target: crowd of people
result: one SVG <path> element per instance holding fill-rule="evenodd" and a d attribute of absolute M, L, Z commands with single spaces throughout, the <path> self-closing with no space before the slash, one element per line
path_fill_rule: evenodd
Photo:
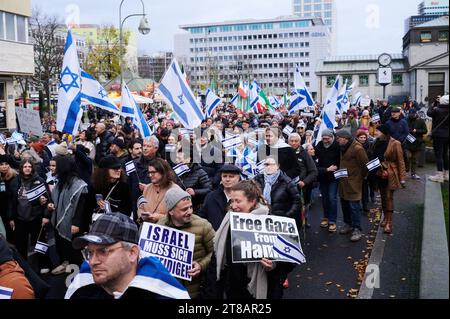
<path fill-rule="evenodd" d="M 434 123 L 430 131 L 414 105 L 402 108 L 389 105 L 386 101 L 378 101 L 367 107 L 354 106 L 347 112 L 336 116 L 336 128 L 320 131 L 320 107 L 315 107 L 312 118 L 299 113 L 288 115 L 287 111 L 260 114 L 244 113 L 230 104 L 219 107 L 213 117 L 205 120 L 194 131 L 186 131 L 161 108 L 144 108 L 147 119 L 153 119 L 155 135 L 142 139 L 129 117 L 123 124 L 105 112 L 88 111 L 88 126 L 75 138 L 58 132 L 53 121 L 46 119 L 44 136 L 21 142 L 7 143 L 9 134 L 5 132 L 0 149 L 0 287 L 14 286 L 14 298 L 44 298 L 47 286 L 36 274 L 62 275 L 71 264 L 81 265 L 92 273 L 93 281 L 81 287 L 69 287 L 66 298 L 151 298 L 280 299 L 294 265 L 262 258 L 259 263 L 238 264 L 231 261 L 230 212 L 281 216 L 295 219 L 298 227 L 310 227 L 309 212 L 315 194 L 320 193 L 323 208 L 320 226 L 326 231 L 349 236 L 349 241 L 356 242 L 362 239 L 361 218 L 367 215 L 370 201 L 375 202 L 375 193 L 380 193 L 384 218 L 381 226 L 386 234 L 392 234 L 394 227 L 393 213 L 395 191 L 405 186 L 407 178 L 420 179 L 418 168 L 427 133 L 432 134 L 437 164 L 437 174 L 429 179 L 441 183 L 448 180 L 448 94 L 429 107 L 428 115 Z M 195 234 L 194 262 L 189 272 L 193 281 L 176 280 L 153 258 L 139 258 L 138 233 L 142 223 L 159 224 Z M 136 279 L 139 274 L 158 271 L 169 285 L 161 288 L 153 282 L 146 285 Z M 224 140 L 237 135 L 241 141 L 232 148 L 223 148 Z M 46 255 L 33 253 L 38 241 L 48 243 Z M 45 192 L 30 200 L 29 191 L 45 184 Z M 338 229 L 338 204 L 342 207 L 344 226 Z M 369 171 L 367 164 L 377 159 L 381 162 L 378 168 Z M 134 169 L 131 173 L 127 168 L 131 162 Z M 344 169 L 345 176 L 338 175 Z"/>

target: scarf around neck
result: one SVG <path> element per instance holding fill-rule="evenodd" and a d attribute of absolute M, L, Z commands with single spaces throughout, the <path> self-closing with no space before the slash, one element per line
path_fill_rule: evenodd
<path fill-rule="evenodd" d="M 269 204 L 270 205 L 272 204 L 271 200 L 271 196 L 272 186 L 275 184 L 279 177 L 281 173 L 281 172 L 279 169 L 275 174 L 271 175 L 264 174 L 264 182 L 265 182 L 263 194 L 264 198 Z"/>

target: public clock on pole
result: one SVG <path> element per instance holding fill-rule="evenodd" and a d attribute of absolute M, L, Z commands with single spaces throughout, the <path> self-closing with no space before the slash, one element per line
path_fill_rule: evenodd
<path fill-rule="evenodd" d="M 386 53 L 379 55 L 378 61 L 380 65 L 386 67 L 390 65 L 392 61 L 392 57 L 388 54 Z"/>

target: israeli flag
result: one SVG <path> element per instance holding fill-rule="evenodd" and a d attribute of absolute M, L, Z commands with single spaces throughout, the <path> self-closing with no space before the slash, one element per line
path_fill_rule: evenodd
<path fill-rule="evenodd" d="M 381 121 L 380 116 L 379 114 L 375 114 L 371 119 L 372 124 L 373 123 L 376 123 Z"/>
<path fill-rule="evenodd" d="M 416 139 L 413 135 L 409 134 L 406 138 L 408 142 L 410 142 L 412 145 L 416 140 Z"/>
<path fill-rule="evenodd" d="M 336 117 L 337 103 L 339 86 L 340 76 L 338 75 L 335 82 L 333 86 L 329 92 L 322 113 L 322 121 L 319 128 L 318 134 L 316 140 L 316 146 L 322 139 L 322 133 L 325 129 L 329 129 L 333 130 L 336 126 Z"/>
<path fill-rule="evenodd" d="M 380 167 L 381 167 L 381 163 L 379 159 L 380 158 L 377 158 L 371 161 L 367 164 L 367 167 L 369 171 L 372 171 Z"/>
<path fill-rule="evenodd" d="M 190 299 L 189 295 L 185 288 L 174 278 L 157 258 L 153 257 L 140 258 L 136 275 L 125 290 L 125 291 L 129 288 L 136 288 L 152 292 L 161 296 L 174 299 Z M 88 262 L 85 261 L 81 266 L 80 273 L 76 276 L 66 292 L 65 299 L 69 299 L 80 289 L 95 284 L 93 276 Z"/>
<path fill-rule="evenodd" d="M 176 166 L 173 169 L 175 173 L 178 177 L 180 177 L 185 174 L 191 171 L 191 169 L 187 166 L 189 165 L 184 164 L 180 164 Z"/>
<path fill-rule="evenodd" d="M 204 118 L 204 115 L 199 105 L 197 104 L 196 99 L 187 83 L 185 79 L 175 58 L 172 62 L 160 84 L 159 91 L 167 102 L 172 108 L 180 122 L 186 128 L 192 129 L 199 127 Z"/>
<path fill-rule="evenodd" d="M 81 106 L 81 84 L 80 69 L 76 47 L 75 43 L 73 41 L 71 31 L 69 30 L 67 35 L 62 70 L 60 77 L 57 111 L 57 130 L 61 132 L 76 136 L 78 134 L 78 130 L 82 115 L 83 114 Z"/>
<path fill-rule="evenodd" d="M 349 86 L 348 85 L 348 81 L 347 78 L 342 89 L 337 99 L 337 108 L 340 114 L 342 115 L 343 113 L 348 111 L 350 107 L 349 99 L 349 95 L 352 91 L 353 89 L 353 85 Z"/>
<path fill-rule="evenodd" d="M 134 162 L 135 161 L 131 161 L 127 163 L 126 163 L 125 167 L 126 169 L 126 173 L 129 177 L 131 174 L 131 173 L 136 172 L 136 168 Z"/>
<path fill-rule="evenodd" d="M 92 76 L 83 70 L 81 70 L 81 81 L 82 85 L 81 94 L 81 98 L 86 100 L 89 103 L 99 108 L 112 113 L 117 114 L 121 116 L 122 114 L 121 110 L 119 109 L 109 97 L 107 92 L 99 82 Z"/>
<path fill-rule="evenodd" d="M 43 242 L 37 241 L 34 251 L 38 253 L 44 254 L 44 255 L 46 254 L 49 247 L 49 245 L 48 244 Z"/>
<path fill-rule="evenodd" d="M 239 99 L 239 95 L 238 93 L 230 100 L 230 104 L 231 104 L 237 108 L 239 108 L 238 103 Z"/>
<path fill-rule="evenodd" d="M 122 89 L 121 106 L 122 114 L 123 116 L 132 118 L 134 126 L 139 129 L 140 132 L 144 138 L 149 137 L 153 135 L 153 133 L 148 124 L 139 106 L 134 99 L 128 88 L 126 84 L 123 84 Z"/>
<path fill-rule="evenodd" d="M 343 169 L 336 171 L 334 174 L 335 179 L 348 178 L 348 173 L 347 169 Z"/>
<path fill-rule="evenodd" d="M 289 114 L 292 114 L 298 110 L 303 109 L 307 107 L 311 107 L 315 104 L 311 94 L 308 89 L 304 80 L 301 74 L 299 67 L 297 63 L 296 68 L 294 75 L 294 89 L 293 95 L 290 100 Z"/>
<path fill-rule="evenodd" d="M 269 100 L 271 104 L 274 108 L 276 110 L 280 109 L 281 108 L 283 104 L 280 99 L 279 99 L 275 96 L 273 96 L 269 98 Z"/>
<path fill-rule="evenodd" d="M 14 289 L 1 286 L 0 287 L 0 300 L 4 300 L 11 299 Z"/>
<path fill-rule="evenodd" d="M 46 193 L 46 189 L 45 184 L 40 184 L 40 185 L 26 192 L 26 196 L 29 202 L 31 202 L 39 198 L 44 194 Z"/>
<path fill-rule="evenodd" d="M 219 104 L 221 100 L 220 99 L 216 94 L 208 88 L 208 89 L 206 92 L 206 115 L 207 117 L 211 117 L 214 111 Z"/>
<path fill-rule="evenodd" d="M 222 141 L 222 144 L 225 150 L 228 150 L 235 147 L 242 145 L 242 141 L 240 136 L 238 135 L 236 136 L 232 136 L 227 138 Z"/>
<path fill-rule="evenodd" d="M 176 151 L 177 145 L 175 144 L 167 144 L 165 147 L 165 152 L 169 153 L 174 152 Z"/>
<path fill-rule="evenodd" d="M 352 105 L 359 105 L 360 101 L 361 103 L 362 96 L 361 92 L 358 92 L 353 98 Z"/>
<path fill-rule="evenodd" d="M 284 128 L 283 133 L 284 134 L 288 136 L 294 132 L 294 128 L 293 128 L 289 125 L 288 125 Z"/>
<path fill-rule="evenodd" d="M 287 240 L 282 237 L 281 235 L 277 235 L 277 238 L 273 245 L 273 250 L 281 256 L 284 259 L 288 262 L 300 264 L 306 263 L 306 257 L 303 251 L 300 243 L 295 243 L 299 246 L 293 244 Z"/>
<path fill-rule="evenodd" d="M 148 203 L 148 202 L 143 195 L 139 197 L 137 203 L 137 207 L 141 207 L 140 206 Z"/>

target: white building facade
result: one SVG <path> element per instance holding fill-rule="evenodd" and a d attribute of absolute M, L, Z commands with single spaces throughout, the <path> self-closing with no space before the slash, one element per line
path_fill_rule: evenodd
<path fill-rule="evenodd" d="M 331 48 L 332 53 L 334 53 L 336 45 L 337 25 L 337 15 L 336 0 L 292 0 L 293 13 L 294 15 L 306 18 L 322 18 L 324 22 L 330 29 L 330 34 L 332 47 Z"/>
<path fill-rule="evenodd" d="M 420 15 L 448 15 L 449 13 L 449 0 L 426 0 L 419 4 L 418 9 Z"/>
<path fill-rule="evenodd" d="M 233 94 L 239 80 L 252 81 L 256 79 L 264 90 L 270 94 L 284 94 L 286 90 L 292 88 L 295 65 L 299 65 L 306 83 L 313 95 L 317 94 L 319 87 L 317 78 L 314 73 L 318 61 L 330 55 L 330 39 L 328 27 L 324 24 L 322 19 L 316 19 L 292 17 L 261 20 L 245 20 L 206 24 L 184 25 L 179 27 L 187 32 L 175 36 L 174 45 L 174 55 L 185 67 L 193 89 L 202 92 L 209 86 L 216 87 L 219 93 L 223 95 Z"/>

